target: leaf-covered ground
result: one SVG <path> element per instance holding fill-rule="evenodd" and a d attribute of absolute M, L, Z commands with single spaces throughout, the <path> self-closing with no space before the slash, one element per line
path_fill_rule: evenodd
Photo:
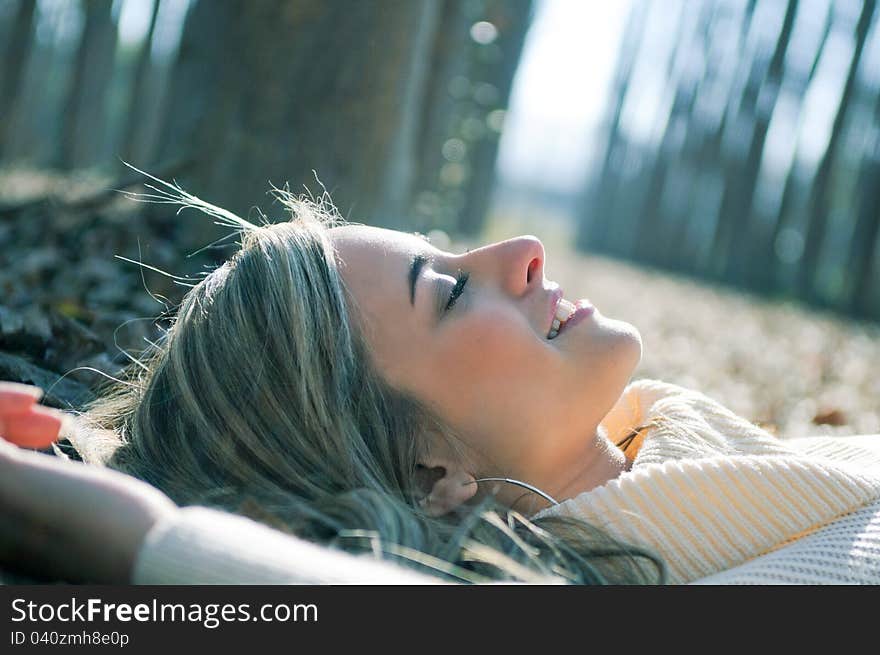
<path fill-rule="evenodd" d="M 193 211 L 177 216 L 174 207 L 166 205 L 149 206 L 150 215 L 144 212 L 144 205 L 127 200 L 122 194 L 106 190 L 120 187 L 119 180 L 84 175 L 62 176 L 36 170 L 0 170 L 0 378 L 35 384 L 46 390 L 45 404 L 75 410 L 91 397 L 108 376 L 117 376 L 126 364 L 160 334 L 157 324 L 167 327 L 167 317 L 157 320 L 167 309 L 175 307 L 187 289 L 187 280 L 175 279 L 132 262 L 139 262 L 177 276 L 200 276 L 212 267 L 225 251 L 219 243 L 216 249 L 197 251 L 217 238 L 211 218 Z"/>

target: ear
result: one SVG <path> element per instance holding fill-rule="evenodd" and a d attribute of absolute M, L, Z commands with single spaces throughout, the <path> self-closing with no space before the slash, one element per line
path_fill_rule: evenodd
<path fill-rule="evenodd" d="M 448 458 L 429 458 L 418 465 L 422 471 L 421 477 L 423 489 L 427 494 L 418 504 L 431 516 L 435 517 L 445 515 L 471 499 L 477 493 L 478 487 L 475 478 L 460 465 Z"/>

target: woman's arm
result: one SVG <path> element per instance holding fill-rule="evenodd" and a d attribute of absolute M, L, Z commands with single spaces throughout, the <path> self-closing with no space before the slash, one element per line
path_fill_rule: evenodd
<path fill-rule="evenodd" d="M 170 499 L 152 486 L 116 471 L 23 450 L 0 438 L 0 564 L 43 577 L 50 576 L 72 582 L 168 584 L 286 584 L 431 584 L 440 580 L 394 565 L 324 547 L 296 538 L 239 516 L 200 507 L 178 509 Z M 57 435 L 61 420 L 57 412 L 35 406 L 39 390 L 14 388 L 0 381 L 0 424 L 20 426 L 7 433 L 30 444 L 48 445 Z"/>
<path fill-rule="evenodd" d="M 175 505 L 161 492 L 130 477 L 97 467 L 25 451 L 3 442 L 0 448 L 0 562 L 25 567 L 28 572 L 57 577 L 74 582 L 125 583 L 129 581 L 139 547 L 155 523 L 175 510 Z"/>
<path fill-rule="evenodd" d="M 0 563 L 43 576 L 51 576 L 74 582 L 125 583 L 129 581 L 138 550 L 147 533 L 157 521 L 175 511 L 175 505 L 163 494 L 149 485 L 119 473 L 21 449 L 0 438 Z M 41 395 L 40 389 L 0 381 L 0 436 L 27 447 L 46 447 L 56 439 L 63 419 L 61 413 L 35 404 Z"/>

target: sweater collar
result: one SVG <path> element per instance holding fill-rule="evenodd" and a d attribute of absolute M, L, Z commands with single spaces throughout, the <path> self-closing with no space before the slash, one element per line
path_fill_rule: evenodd
<path fill-rule="evenodd" d="M 668 563 L 670 582 L 682 583 L 724 570 L 771 551 L 822 526 L 880 496 L 880 476 L 849 463 L 809 455 L 766 432 L 699 392 L 652 380 L 643 380 L 629 386 L 602 425 L 615 443 L 643 424 L 623 450 L 633 461 L 631 469 L 612 481 L 535 514 L 534 519 L 557 515 L 577 517 L 602 528 L 621 541 L 652 547 Z"/>

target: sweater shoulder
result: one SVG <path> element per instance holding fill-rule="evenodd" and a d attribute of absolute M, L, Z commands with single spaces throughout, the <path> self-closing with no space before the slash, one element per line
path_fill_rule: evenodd
<path fill-rule="evenodd" d="M 601 423 L 612 442 L 617 443 L 624 439 L 630 431 L 639 426 L 647 420 L 651 409 L 656 402 L 665 398 L 673 398 L 685 396 L 692 392 L 688 389 L 674 384 L 651 378 L 642 378 L 631 382 L 626 386 L 623 392 Z"/>
<path fill-rule="evenodd" d="M 633 381 L 626 389 L 623 395 L 629 395 L 631 402 L 637 404 L 640 410 L 639 420 L 643 422 L 650 419 L 656 408 L 678 405 L 687 406 L 716 406 L 728 411 L 720 402 L 695 389 L 653 378 L 644 378 Z"/>
<path fill-rule="evenodd" d="M 679 415 L 696 411 L 712 413 L 731 413 L 728 409 L 715 400 L 694 389 L 652 378 L 643 378 L 633 381 L 627 385 L 620 397 L 600 424 L 606 428 L 609 438 L 616 443 L 627 436 L 630 431 L 650 421 L 658 415 Z"/>
<path fill-rule="evenodd" d="M 635 452 L 627 451 L 629 456 L 634 456 L 634 467 L 674 459 L 686 459 L 716 455 L 753 454 L 796 454 L 795 450 L 759 426 L 734 412 L 717 400 L 698 390 L 654 379 L 641 379 L 628 386 L 621 404 L 630 409 L 628 429 L 621 429 L 619 414 L 616 429 L 624 434 L 635 427 L 645 425 L 642 440 Z"/>
<path fill-rule="evenodd" d="M 352 554 L 310 542 L 276 530 L 247 518 L 206 507 L 190 506 L 178 510 L 162 520 L 150 530 L 139 550 L 132 575 L 133 584 L 429 584 L 443 581 L 384 561 Z"/>
<path fill-rule="evenodd" d="M 646 413 L 657 405 L 668 406 L 678 404 L 694 407 L 695 406 L 717 408 L 726 413 L 734 413 L 717 399 L 703 392 L 693 388 L 651 378 L 643 378 L 633 382 L 626 388 L 639 399 L 639 401 Z"/>
<path fill-rule="evenodd" d="M 826 435 L 790 438 L 785 441 L 808 456 L 815 456 L 827 458 L 839 462 L 846 462 L 880 471 L 880 433 L 874 434 L 848 435 L 836 436 Z"/>

